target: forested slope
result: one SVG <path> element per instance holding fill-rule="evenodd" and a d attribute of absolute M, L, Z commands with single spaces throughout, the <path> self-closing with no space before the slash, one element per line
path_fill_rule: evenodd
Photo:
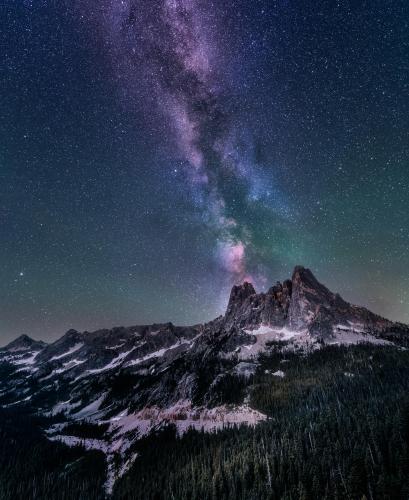
<path fill-rule="evenodd" d="M 79 447 L 75 448 L 70 448 L 59 443 L 48 441 L 43 434 L 39 426 L 43 419 L 33 418 L 20 409 L 16 410 L 0 410 L 0 500 L 99 500 L 104 498 L 103 484 L 105 480 L 106 468 L 103 454 L 95 451 L 86 451 Z"/>
<path fill-rule="evenodd" d="M 347 347 L 326 347 L 308 354 L 278 352 L 261 356 L 256 374 L 247 380 L 242 377 L 229 377 L 220 388 L 219 399 L 234 401 L 236 392 L 245 393 L 251 406 L 268 415 L 268 420 L 254 427 L 244 426 L 227 429 L 214 433 L 191 431 L 179 438 L 172 425 L 134 443 L 130 452 L 138 452 L 138 457 L 129 471 L 115 484 L 112 497 L 116 499 L 232 500 L 267 499 L 297 500 L 338 499 L 352 500 L 409 499 L 409 351 L 395 347 L 366 345 Z M 48 441 L 42 431 L 50 423 L 11 407 L 0 411 L 0 499 L 94 500 L 105 498 L 103 484 L 106 477 L 106 467 L 102 453 L 79 448 L 69 448 L 62 444 Z M 95 436 L 95 424 L 69 428 L 83 438 Z"/>
<path fill-rule="evenodd" d="M 288 500 L 345 499 L 409 499 L 409 352 L 394 348 L 363 346 L 348 347 L 329 347 L 307 356 L 277 354 L 263 358 L 260 368 L 252 381 L 251 398 L 252 405 L 270 415 L 270 420 L 257 426 L 222 431 L 215 434 L 190 432 L 178 440 L 172 428 L 145 439 L 136 446 L 141 455 L 128 474 L 117 483 L 113 496 L 119 499 L 232 499 L 284 499 Z M 279 367 L 286 375 L 282 378 L 272 375 Z"/>

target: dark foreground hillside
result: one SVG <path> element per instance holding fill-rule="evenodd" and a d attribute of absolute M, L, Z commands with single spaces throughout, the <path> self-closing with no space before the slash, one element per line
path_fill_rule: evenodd
<path fill-rule="evenodd" d="M 47 440 L 44 436 L 39 426 L 43 423 L 43 419 L 32 418 L 21 410 L 0 410 L 0 500 L 35 500 L 39 499 L 62 500 L 99 500 L 104 498 L 102 486 L 105 479 L 106 468 L 103 454 L 95 451 L 86 451 L 80 448 L 69 448 L 65 445 Z"/>
<path fill-rule="evenodd" d="M 255 407 L 267 413 L 272 419 L 256 427 L 227 430 L 214 435 L 193 432 L 178 440 L 170 429 L 155 437 L 145 439 L 139 446 L 141 457 L 126 476 L 116 484 L 115 497 L 123 499 L 266 499 L 306 500 L 325 499 L 409 499 L 409 352 L 390 348 L 367 346 L 348 347 L 330 347 L 306 357 L 277 355 L 263 359 L 261 366 L 253 381 L 252 402 Z M 286 373 L 283 379 L 266 373 L 265 369 L 274 372 L 279 366 Z"/>
<path fill-rule="evenodd" d="M 277 353 L 262 358 L 256 374 L 247 383 L 241 378 L 233 378 L 221 389 L 220 400 L 250 384 L 250 405 L 269 415 L 269 420 L 253 428 L 244 427 L 221 431 L 215 434 L 190 432 L 177 439 L 174 429 L 168 428 L 138 442 L 132 449 L 140 454 L 129 472 L 115 484 L 113 495 L 115 499 L 211 500 L 228 499 L 290 499 L 294 500 L 339 499 L 409 499 L 409 352 L 395 347 L 361 345 L 350 347 L 326 347 L 307 356 Z M 102 454 L 49 442 L 42 436 L 35 420 L 5 409 L 0 415 L 0 499 L 103 499 L 104 466 Z M 285 373 L 284 378 L 274 374 L 278 369 Z"/>

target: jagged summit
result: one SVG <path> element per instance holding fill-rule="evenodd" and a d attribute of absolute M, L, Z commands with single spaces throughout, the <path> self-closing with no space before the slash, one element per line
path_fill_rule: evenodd
<path fill-rule="evenodd" d="M 82 332 L 72 329 L 68 330 L 61 338 L 49 345 L 32 339 L 26 335 L 21 336 L 2 349 L 4 351 L 23 349 L 40 351 L 36 361 L 44 361 L 81 346 L 100 351 L 105 359 L 109 358 L 105 351 L 117 345 L 128 345 L 136 339 L 142 339 L 153 347 L 162 347 L 165 338 L 167 344 L 171 345 L 175 340 L 179 340 L 189 331 L 189 339 L 199 332 L 203 333 L 210 342 L 222 332 L 229 334 L 233 332 L 254 331 L 262 326 L 277 329 L 284 328 L 294 333 L 305 332 L 313 338 L 324 340 L 334 339 L 340 332 L 348 331 L 357 334 L 386 335 L 406 327 L 385 319 L 362 307 L 352 305 L 318 281 L 310 269 L 298 264 L 294 269 L 291 278 L 282 282 L 278 281 L 265 292 L 258 293 L 250 282 L 233 286 L 225 314 L 210 323 L 188 327 L 176 327 L 171 323 L 135 326 L 127 328 L 121 327 L 99 330 L 95 332 Z M 202 335 L 200 335 L 196 343 L 200 343 Z"/>
<path fill-rule="evenodd" d="M 228 305 L 225 316 L 225 325 L 227 329 L 234 327 L 254 327 L 260 324 L 276 327 L 282 327 L 286 325 L 298 330 L 305 328 L 310 319 L 312 319 L 319 306 L 329 307 L 337 301 L 339 305 L 346 304 L 338 295 L 334 294 L 318 281 L 310 270 L 302 266 L 296 266 L 292 274 L 292 278 L 275 284 L 265 293 L 256 293 L 252 284 L 246 282 L 241 285 L 237 285 L 232 288 Z"/>
<path fill-rule="evenodd" d="M 382 318 L 364 308 L 350 304 L 321 284 L 309 269 L 297 265 L 289 279 L 273 284 L 266 293 L 257 293 L 252 284 L 247 282 L 232 287 L 226 314 L 208 323 L 186 327 L 178 327 L 170 323 L 103 329 L 92 332 L 69 331 L 48 346 L 23 335 L 0 351 L 0 363 L 7 363 L 4 373 L 11 373 L 10 378 L 0 379 L 0 406 L 29 404 L 35 412 L 45 415 L 60 415 L 62 423 L 48 431 L 49 438 L 61 440 L 72 446 L 82 441 L 64 434 L 63 427 L 70 422 L 105 422 L 110 427 L 102 439 L 89 441 L 88 445 L 104 451 L 110 464 L 108 482 L 111 486 L 116 478 L 114 463 L 124 472 L 134 458 L 127 459 L 127 451 L 135 440 L 169 422 L 174 423 L 182 434 L 190 425 L 211 430 L 233 423 L 256 423 L 266 417 L 249 407 L 245 399 L 233 410 L 227 408 L 221 394 L 224 382 L 230 385 L 236 376 L 250 378 L 260 367 L 260 354 L 266 355 L 274 349 L 306 353 L 323 348 L 328 344 L 352 344 L 366 341 L 376 345 L 409 346 L 409 328 Z M 285 372 L 281 369 L 272 374 L 283 378 Z"/>
<path fill-rule="evenodd" d="M 238 285 L 234 285 L 231 291 L 229 300 L 226 312 L 226 315 L 230 315 L 234 314 L 244 301 L 249 297 L 256 294 L 254 287 L 251 283 L 247 282 L 242 283 L 244 284 Z"/>
<path fill-rule="evenodd" d="M 397 329 L 398 325 L 371 312 L 365 308 L 352 305 L 345 301 L 338 293 L 334 293 L 316 279 L 311 270 L 302 266 L 295 266 L 291 279 L 275 283 L 266 293 L 257 293 L 252 284 L 246 282 L 241 285 L 237 285 L 232 288 L 228 305 L 223 321 L 224 328 L 228 331 L 242 329 L 254 330 L 261 326 L 275 328 L 283 328 L 293 332 L 304 332 L 313 338 L 326 341 L 353 333 L 356 338 L 361 334 L 385 335 Z"/>

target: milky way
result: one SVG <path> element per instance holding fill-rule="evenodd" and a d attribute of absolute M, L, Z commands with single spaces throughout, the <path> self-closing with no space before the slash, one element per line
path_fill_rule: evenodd
<path fill-rule="evenodd" d="M 213 252 L 222 270 L 226 272 L 229 284 L 245 281 L 263 281 L 263 276 L 250 265 L 248 254 L 255 251 L 252 232 L 249 226 L 238 221 L 235 215 L 234 205 L 251 205 L 252 197 L 256 191 L 258 201 L 266 195 L 267 186 L 263 186 L 248 158 L 249 146 L 242 148 L 236 135 L 237 126 L 223 104 L 228 88 L 223 80 L 223 47 L 217 42 L 221 28 L 217 23 L 215 14 L 211 15 L 212 2 L 200 2 L 196 0 L 164 0 L 149 2 L 128 1 L 110 3 L 108 10 L 109 15 L 104 18 L 104 27 L 111 43 L 119 74 L 126 75 L 120 82 L 130 88 L 141 85 L 141 72 L 146 88 L 155 95 L 156 104 L 165 120 L 179 153 L 183 159 L 186 182 L 192 196 L 192 200 L 202 213 L 202 221 L 214 230 L 216 243 Z M 276 210 L 284 208 L 269 205 Z M 157 140 L 160 148 L 161 140 L 159 136 Z"/>
<path fill-rule="evenodd" d="M 0 9 L 2 56 L 0 60 L 0 342 L 24 333 L 46 339 L 59 337 L 68 328 L 86 329 L 169 321 L 179 324 L 192 324 L 212 319 L 225 311 L 231 284 L 251 279 L 259 292 L 288 277 L 297 263 L 311 268 L 319 280 L 351 302 L 364 305 L 388 318 L 409 322 L 409 120 L 409 45 L 408 41 L 409 3 L 404 1 L 332 2 L 317 0 L 313 7 L 303 0 L 46 0 L 3 2 Z"/>

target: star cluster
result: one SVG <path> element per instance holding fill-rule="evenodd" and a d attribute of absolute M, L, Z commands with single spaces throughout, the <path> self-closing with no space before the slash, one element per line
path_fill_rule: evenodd
<path fill-rule="evenodd" d="M 408 163 L 409 99 L 409 9 L 404 1 L 315 2 L 313 7 L 301 1 L 121 0 L 40 2 L 5 2 L 0 9 L 3 29 L 0 80 L 1 185 L 0 190 L 1 241 L 0 335 L 5 341 L 23 332 L 46 339 L 58 337 L 67 328 L 90 329 L 118 324 L 170 321 L 187 324 L 210 319 L 223 311 L 231 285 L 248 279 L 261 291 L 277 279 L 285 279 L 297 263 L 313 268 L 320 280 L 349 300 L 396 320 L 409 322 L 409 167 Z"/>

